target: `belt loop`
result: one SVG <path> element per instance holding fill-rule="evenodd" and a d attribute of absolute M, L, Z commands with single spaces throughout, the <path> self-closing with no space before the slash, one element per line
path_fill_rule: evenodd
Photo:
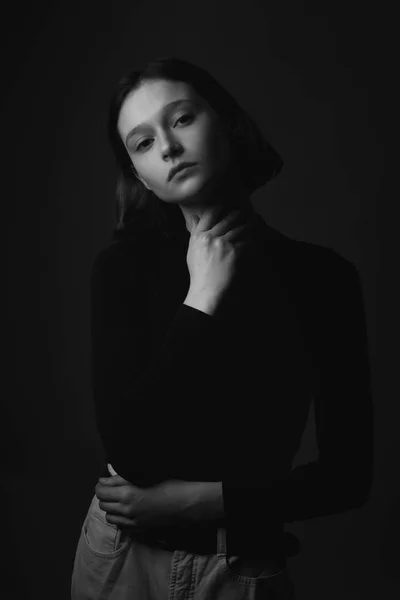
<path fill-rule="evenodd" d="M 226 555 L 226 529 L 222 527 L 217 529 L 217 555 L 220 557 L 225 557 Z"/>

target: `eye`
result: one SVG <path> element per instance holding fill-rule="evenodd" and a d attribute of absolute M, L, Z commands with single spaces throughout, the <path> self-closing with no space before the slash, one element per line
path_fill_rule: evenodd
<path fill-rule="evenodd" d="M 189 119 L 190 122 L 193 118 L 194 117 L 190 114 L 184 114 L 186 115 L 182 115 L 179 119 L 178 118 L 175 124 L 182 120 L 183 119 Z M 139 150 L 142 145 L 146 142 L 151 141 L 148 139 L 144 139 L 136 148 L 136 150 Z"/>
<path fill-rule="evenodd" d="M 192 119 L 192 115 L 188 114 L 184 115 L 183 115 L 175 122 L 177 123 L 183 119 L 188 118 L 189 118 L 190 121 Z"/>
<path fill-rule="evenodd" d="M 143 142 L 147 142 L 151 140 L 147 139 L 145 140 L 143 140 L 136 148 L 136 150 L 139 150 L 142 145 L 145 143 Z"/>

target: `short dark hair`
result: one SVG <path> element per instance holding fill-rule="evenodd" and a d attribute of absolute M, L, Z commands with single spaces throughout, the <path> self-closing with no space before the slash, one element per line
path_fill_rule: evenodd
<path fill-rule="evenodd" d="M 179 206 L 162 201 L 135 176 L 135 171 L 128 153 L 121 139 L 117 126 L 121 107 L 128 94 L 137 89 L 147 80 L 162 79 L 189 83 L 197 94 L 206 100 L 221 120 L 226 129 L 233 151 L 233 158 L 239 169 L 245 187 L 250 194 L 276 176 L 284 165 L 282 159 L 267 141 L 252 118 L 224 88 L 206 70 L 185 60 L 172 57 L 157 57 L 142 68 L 132 70 L 120 79 L 110 103 L 108 117 L 108 138 L 114 153 L 117 165 L 116 206 L 117 223 L 113 235 L 113 239 L 119 239 L 129 232 L 129 224 L 138 219 L 138 214 L 146 215 L 151 223 L 166 237 L 170 236 L 179 221 L 184 224 L 183 216 L 180 220 L 175 211 L 181 212 Z"/>

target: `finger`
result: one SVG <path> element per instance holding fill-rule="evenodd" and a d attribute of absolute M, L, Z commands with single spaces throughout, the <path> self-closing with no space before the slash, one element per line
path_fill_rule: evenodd
<path fill-rule="evenodd" d="M 192 215 L 193 216 L 189 216 L 188 220 L 189 224 L 189 230 L 191 235 L 192 235 L 197 226 L 197 225 L 199 221 L 199 217 Z"/>
<path fill-rule="evenodd" d="M 206 231 L 210 229 L 217 223 L 218 217 L 224 207 L 221 205 L 215 205 L 204 211 L 197 223 L 194 227 L 192 233 L 196 230 L 196 233 Z"/>
<path fill-rule="evenodd" d="M 107 522 L 114 524 L 120 527 L 130 529 L 134 532 L 141 533 L 151 530 L 151 529 L 168 526 L 169 522 L 164 519 L 157 519 L 157 520 L 153 518 L 146 523 L 142 522 L 139 523 L 137 520 L 128 518 L 123 516 L 110 514 L 106 513 L 106 518 Z"/>
<path fill-rule="evenodd" d="M 108 502 L 113 501 L 122 502 L 124 495 L 122 487 L 106 486 L 102 486 L 101 484 L 97 484 L 95 489 L 95 493 L 98 499 L 104 501 Z"/>
<path fill-rule="evenodd" d="M 131 483 L 119 475 L 115 475 L 113 476 L 108 478 L 100 477 L 99 480 L 100 484 L 104 485 L 113 486 L 126 485 Z"/>
<path fill-rule="evenodd" d="M 250 238 L 253 227 L 249 222 L 245 224 L 240 226 L 232 229 L 220 236 L 225 240 L 228 241 L 243 239 L 246 237 Z"/>
<path fill-rule="evenodd" d="M 112 476 L 118 475 L 118 473 L 113 469 L 112 465 L 108 463 L 107 465 L 108 469 Z"/>
<path fill-rule="evenodd" d="M 240 255 L 246 254 L 251 252 L 253 248 L 253 240 L 245 239 L 245 240 L 238 242 L 234 242 L 235 249 L 239 254 Z"/>
<path fill-rule="evenodd" d="M 100 509 L 109 514 L 116 516 L 122 516 L 127 519 L 128 515 L 128 508 L 119 502 L 101 501 L 100 500 L 99 505 Z"/>
<path fill-rule="evenodd" d="M 125 527 L 135 529 L 139 529 L 138 525 L 134 519 L 130 519 L 122 516 L 109 514 L 107 512 L 106 517 L 107 523 L 111 523 L 116 525 L 120 527 Z"/>
<path fill-rule="evenodd" d="M 213 237 L 221 236 L 231 230 L 234 223 L 237 219 L 240 213 L 240 210 L 235 210 L 230 212 L 230 213 L 220 220 L 212 227 L 210 231 Z"/>

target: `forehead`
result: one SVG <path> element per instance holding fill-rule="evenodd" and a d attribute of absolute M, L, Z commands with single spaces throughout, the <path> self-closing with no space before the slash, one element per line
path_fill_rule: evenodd
<path fill-rule="evenodd" d="M 121 107 L 118 122 L 118 128 L 121 135 L 123 136 L 132 128 L 144 122 L 150 122 L 159 112 L 163 106 L 173 101 L 186 98 L 196 102 L 204 103 L 191 86 L 184 82 L 177 82 L 165 80 L 155 80 L 142 83 L 140 87 L 129 94 L 124 101 Z"/>

